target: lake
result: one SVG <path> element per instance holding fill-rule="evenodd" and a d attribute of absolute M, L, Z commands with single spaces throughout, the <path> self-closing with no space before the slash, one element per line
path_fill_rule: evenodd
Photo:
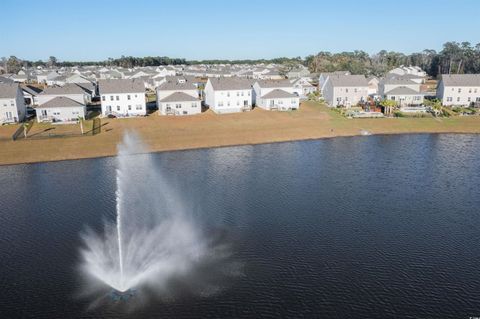
<path fill-rule="evenodd" d="M 0 318 L 247 318 L 272 317 L 373 318 L 466 318 L 480 314 L 480 135 L 426 135 L 371 136 L 174 152 L 153 154 L 153 158 L 171 187 L 177 191 L 191 214 L 216 236 L 221 236 L 231 251 L 231 258 L 239 267 L 235 276 L 226 276 L 213 292 L 187 293 L 167 299 L 152 298 L 131 312 L 116 304 L 92 306 L 92 299 L 82 295 L 83 284 L 78 271 L 81 234 L 87 226 L 101 232 L 105 221 L 115 221 L 116 205 L 116 159 L 106 158 L 0 167 Z"/>

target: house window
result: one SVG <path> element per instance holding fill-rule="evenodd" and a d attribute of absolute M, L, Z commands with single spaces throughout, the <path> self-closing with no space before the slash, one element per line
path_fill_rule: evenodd
<path fill-rule="evenodd" d="M 136 110 L 142 110 L 142 108 L 143 110 L 142 105 L 136 105 Z"/>
<path fill-rule="evenodd" d="M 120 109 L 120 106 L 117 106 L 117 111 L 120 111 L 121 107 Z"/>
<path fill-rule="evenodd" d="M 358 91 L 358 89 L 356 87 L 354 90 L 354 93 L 357 93 Z"/>
<path fill-rule="evenodd" d="M 241 94 L 242 98 L 244 96 L 244 92 L 242 90 Z"/>
<path fill-rule="evenodd" d="M 458 88 L 458 93 L 461 93 L 462 89 L 461 91 L 461 88 Z"/>
<path fill-rule="evenodd" d="M 192 102 L 191 108 L 192 107 L 194 108 L 197 107 L 197 103 L 196 102 Z"/>
<path fill-rule="evenodd" d="M 457 97 L 457 102 L 460 102 L 460 97 Z"/>
<path fill-rule="evenodd" d="M 248 95 L 249 97 L 251 93 L 249 92 L 251 91 L 248 91 Z"/>
<path fill-rule="evenodd" d="M 114 101 L 114 96 L 110 96 L 110 100 L 113 101 Z"/>
<path fill-rule="evenodd" d="M 470 93 L 472 93 L 472 89 L 470 87 L 469 92 Z"/>
<path fill-rule="evenodd" d="M 178 109 L 179 109 L 183 106 L 181 104 L 177 104 L 174 106 Z"/>
<path fill-rule="evenodd" d="M 349 91 L 348 87 L 347 89 L 346 87 L 345 92 L 348 93 Z"/>
<path fill-rule="evenodd" d="M 119 96 L 117 94 L 116 99 L 118 102 L 119 100 Z"/>
<path fill-rule="evenodd" d="M 391 100 L 394 101 L 395 101 L 396 97 L 395 96 L 391 96 Z"/>
<path fill-rule="evenodd" d="M 451 97 L 447 97 L 447 102 L 452 102 L 453 100 L 453 98 Z"/>
<path fill-rule="evenodd" d="M 230 92 L 227 92 L 227 97 L 230 97 Z"/>
<path fill-rule="evenodd" d="M 239 103 L 238 99 L 236 105 L 239 106 L 240 105 L 240 101 Z"/>
<path fill-rule="evenodd" d="M 137 94 L 135 94 L 135 98 L 137 98 Z"/>
<path fill-rule="evenodd" d="M 224 105 L 223 101 L 219 101 L 218 104 L 219 107 L 223 107 Z"/>
<path fill-rule="evenodd" d="M 471 102 L 471 97 L 468 97 L 467 101 L 470 102 Z"/>
<path fill-rule="evenodd" d="M 13 100 L 10 102 L 10 103 L 12 107 L 16 105 L 15 104 Z"/>
<path fill-rule="evenodd" d="M 477 93 L 477 88 L 475 88 L 474 93 Z"/>
<path fill-rule="evenodd" d="M 240 92 L 236 92 L 237 97 L 241 96 L 240 95 Z"/>
<path fill-rule="evenodd" d="M 480 97 L 477 97 L 476 100 L 476 102 L 480 102 Z"/>
<path fill-rule="evenodd" d="M 128 105 L 128 110 L 131 111 L 132 110 L 132 106 L 130 105 Z"/>
<path fill-rule="evenodd" d="M 277 101 L 279 105 L 283 105 L 283 100 L 279 100 Z"/>
<path fill-rule="evenodd" d="M 228 101 L 227 104 L 227 106 L 230 106 L 230 101 Z"/>
<path fill-rule="evenodd" d="M 127 99 L 130 100 L 131 100 L 131 96 L 129 95 L 127 95 Z"/>
<path fill-rule="evenodd" d="M 106 97 L 104 96 L 102 96 L 102 101 L 105 101 L 106 99 Z"/>
<path fill-rule="evenodd" d="M 291 102 L 291 104 L 296 104 L 296 100 L 294 99 L 292 99 Z"/>
<path fill-rule="evenodd" d="M 188 115 L 188 112 L 187 111 L 183 111 L 183 115 Z"/>

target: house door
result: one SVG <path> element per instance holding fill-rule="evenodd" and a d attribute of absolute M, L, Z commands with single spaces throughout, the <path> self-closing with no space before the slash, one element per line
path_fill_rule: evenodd
<path fill-rule="evenodd" d="M 112 112 L 112 107 L 111 106 L 107 106 L 107 112 Z"/>
<path fill-rule="evenodd" d="M 248 106 L 248 100 L 244 100 L 244 106 Z"/>
<path fill-rule="evenodd" d="M 274 100 L 272 100 L 274 99 L 270 100 L 270 107 L 274 107 Z"/>
<path fill-rule="evenodd" d="M 12 112 L 6 112 L 5 115 L 6 115 L 6 119 L 8 120 L 12 120 L 13 118 Z"/>
<path fill-rule="evenodd" d="M 46 117 L 47 115 L 47 110 L 42 110 L 41 112 L 43 117 Z"/>

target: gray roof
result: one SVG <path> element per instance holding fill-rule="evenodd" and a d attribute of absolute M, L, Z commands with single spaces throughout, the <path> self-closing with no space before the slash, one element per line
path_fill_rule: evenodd
<path fill-rule="evenodd" d="M 252 81 L 247 79 L 234 77 L 229 77 L 231 78 L 210 78 L 209 80 L 213 86 L 214 90 L 220 90 L 218 91 L 227 90 L 247 90 L 252 88 Z"/>
<path fill-rule="evenodd" d="M 180 83 L 172 81 L 170 82 L 166 82 L 161 84 L 157 89 L 157 90 L 170 91 L 192 90 L 196 90 L 197 89 L 195 85 L 193 83 L 189 82 Z"/>
<path fill-rule="evenodd" d="M 420 93 L 414 89 L 402 86 L 399 86 L 385 93 L 385 95 L 420 95 Z"/>
<path fill-rule="evenodd" d="M 160 100 L 160 102 L 181 102 L 194 101 L 198 101 L 198 98 L 196 98 L 188 94 L 181 92 L 176 92 Z"/>
<path fill-rule="evenodd" d="M 13 80 L 3 76 L 0 76 L 0 83 L 11 83 L 15 82 Z"/>
<path fill-rule="evenodd" d="M 382 84 L 393 85 L 406 85 L 419 84 L 411 80 L 411 77 L 394 75 L 390 75 L 386 77 L 381 79 L 380 83 Z"/>
<path fill-rule="evenodd" d="M 105 94 L 126 93 L 145 93 L 145 86 L 144 81 L 137 79 L 120 79 L 116 80 L 99 80 L 99 88 L 100 94 Z"/>
<path fill-rule="evenodd" d="M 461 87 L 476 86 L 480 86 L 480 74 L 445 74 L 443 75 L 442 76 L 442 80 L 445 86 L 457 86 Z"/>
<path fill-rule="evenodd" d="M 48 87 L 43 90 L 39 95 L 59 95 L 78 94 L 82 94 L 89 93 L 82 85 L 75 83 L 68 83 L 63 86 L 58 86 Z"/>
<path fill-rule="evenodd" d="M 270 80 L 263 80 L 257 82 L 261 88 L 279 88 L 292 87 L 292 82 L 291 84 L 290 80 L 280 80 L 276 81 Z"/>
<path fill-rule="evenodd" d="M 0 83 L 0 98 L 14 98 L 17 96 L 17 92 L 19 85 L 20 84 L 12 82 L 10 83 Z"/>
<path fill-rule="evenodd" d="M 366 79 L 364 75 L 330 75 L 328 78 L 334 87 L 367 87 L 368 85 L 367 79 Z"/>
<path fill-rule="evenodd" d="M 290 93 L 280 89 L 275 89 L 268 93 L 261 97 L 265 99 L 286 98 L 291 98 L 298 97 L 297 95 Z"/>
<path fill-rule="evenodd" d="M 56 97 L 44 103 L 37 107 L 38 108 L 50 108 L 69 107 L 84 107 L 85 105 L 66 97 Z"/>

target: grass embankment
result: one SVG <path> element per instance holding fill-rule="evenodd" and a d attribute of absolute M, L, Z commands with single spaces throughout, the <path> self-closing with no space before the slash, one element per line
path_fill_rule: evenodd
<path fill-rule="evenodd" d="M 22 139 L 15 142 L 1 138 L 7 136 L 9 139 L 15 128 L 11 126 L 5 126 L 0 128 L 0 164 L 11 164 L 98 157 L 116 155 L 117 146 L 126 130 L 135 130 L 147 144 L 151 151 L 164 151 L 235 145 L 254 144 L 344 136 L 360 135 L 363 129 L 375 134 L 414 133 L 480 133 L 480 117 L 420 118 L 348 119 L 320 104 L 313 102 L 304 102 L 299 111 L 289 112 L 269 112 L 257 108 L 251 112 L 232 114 L 218 115 L 210 111 L 195 116 L 177 117 L 159 116 L 156 112 L 145 118 L 115 119 L 102 119 L 102 133 L 94 136 L 84 136 L 64 138 L 40 139 Z M 55 130 L 68 129 L 68 126 L 56 125 Z M 75 125 L 72 129 L 79 130 L 79 126 Z M 35 127 L 28 133 L 33 135 Z"/>

